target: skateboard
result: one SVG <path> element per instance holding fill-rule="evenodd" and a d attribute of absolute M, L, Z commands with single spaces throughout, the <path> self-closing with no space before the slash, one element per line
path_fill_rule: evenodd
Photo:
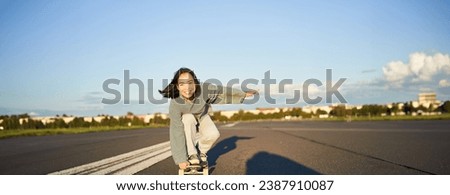
<path fill-rule="evenodd" d="M 199 164 L 192 164 L 187 166 L 186 169 L 179 169 L 179 175 L 209 175 L 209 169 L 208 162 L 202 162 Z"/>

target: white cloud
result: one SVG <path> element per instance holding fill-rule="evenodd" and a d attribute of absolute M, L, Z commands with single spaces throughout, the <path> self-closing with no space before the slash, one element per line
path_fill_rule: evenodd
<path fill-rule="evenodd" d="M 38 116 L 40 114 L 36 112 L 31 112 L 29 113 L 28 114 L 28 115 L 33 116 Z"/>
<path fill-rule="evenodd" d="M 407 65 L 400 61 L 393 61 L 395 62 L 390 62 L 387 66 L 383 67 L 383 72 L 385 77 L 387 81 L 395 83 L 399 83 L 401 84 L 405 78 L 406 77 L 409 75 L 410 75 L 410 69 Z"/>
<path fill-rule="evenodd" d="M 439 81 L 439 87 L 450 87 L 450 81 L 443 79 Z"/>
<path fill-rule="evenodd" d="M 450 75 L 450 58 L 448 54 L 437 53 L 433 55 L 428 55 L 421 52 L 417 52 L 413 53 L 409 56 L 409 62 L 395 61 L 390 62 L 382 68 L 383 70 L 384 77 L 389 84 L 394 87 L 400 87 L 404 84 L 430 82 L 434 82 L 436 75 L 442 74 L 446 75 Z"/>

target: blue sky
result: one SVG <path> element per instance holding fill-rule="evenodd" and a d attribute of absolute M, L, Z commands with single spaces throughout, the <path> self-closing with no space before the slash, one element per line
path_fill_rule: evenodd
<path fill-rule="evenodd" d="M 420 91 L 435 91 L 440 100 L 450 100 L 450 3 L 446 1 L 219 1 L 50 1 L 33 1 L 0 1 L 0 97 L 0 114 L 32 113 L 38 115 L 68 114 L 89 116 L 100 114 L 123 114 L 129 111 L 139 114 L 158 112 L 167 112 L 167 104 L 155 105 L 146 101 L 145 105 L 138 104 L 138 90 L 135 84 L 131 86 L 131 104 L 106 105 L 101 103 L 102 98 L 114 97 L 103 90 L 102 85 L 105 80 L 112 78 L 122 80 L 119 86 L 109 86 L 120 91 L 123 97 L 124 70 L 130 70 L 130 77 L 142 80 L 145 85 L 145 95 L 150 94 L 160 99 L 156 90 L 162 88 L 162 79 L 172 79 L 174 71 L 181 67 L 190 67 L 202 81 L 212 78 L 225 82 L 235 78 L 242 80 L 252 78 L 260 80 L 255 88 L 262 89 L 261 80 L 268 70 L 274 80 L 293 79 L 293 85 L 284 93 L 273 93 L 278 105 L 269 105 L 261 99 L 257 104 L 240 106 L 244 108 L 283 106 L 283 98 L 289 97 L 293 90 L 300 89 L 305 80 L 315 78 L 325 83 L 327 69 L 332 69 L 334 84 L 340 78 L 347 78 L 339 89 L 349 104 L 360 104 L 414 101 Z M 324 96 L 325 86 L 311 88 L 311 97 Z M 149 92 L 147 82 L 151 78 L 155 86 Z M 305 106 L 304 102 L 297 105 Z"/>

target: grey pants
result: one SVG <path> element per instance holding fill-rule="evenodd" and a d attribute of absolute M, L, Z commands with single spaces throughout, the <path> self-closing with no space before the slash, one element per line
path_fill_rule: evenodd
<path fill-rule="evenodd" d="M 184 125 L 184 129 L 185 133 L 188 156 L 198 154 L 196 146 L 198 143 L 198 148 L 200 152 L 206 154 L 211 148 L 218 138 L 219 138 L 220 134 L 216 126 L 211 119 L 209 115 L 206 115 L 201 118 L 198 125 L 196 118 L 191 114 L 182 114 L 182 121 Z M 197 124 L 198 126 L 198 132 L 197 129 Z"/>

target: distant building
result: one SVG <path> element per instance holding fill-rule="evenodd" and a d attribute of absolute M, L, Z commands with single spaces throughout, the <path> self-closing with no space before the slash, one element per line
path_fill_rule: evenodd
<path fill-rule="evenodd" d="M 69 123 L 75 119 L 75 117 L 59 117 L 62 118 L 62 119 L 67 125 Z"/>
<path fill-rule="evenodd" d="M 232 110 L 228 111 L 220 111 L 220 114 L 223 116 L 227 117 L 228 119 L 230 118 L 235 114 L 239 112 L 238 110 Z"/>
<path fill-rule="evenodd" d="M 162 113 L 156 113 L 152 114 L 147 114 L 141 115 L 137 115 L 135 116 L 144 121 L 144 123 L 150 123 L 151 120 L 157 118 L 155 117 L 159 117 L 164 120 L 165 120 L 169 118 L 168 114 Z"/>
<path fill-rule="evenodd" d="M 54 117 L 38 117 L 35 116 L 31 117 L 33 119 L 31 120 L 40 121 L 45 125 L 49 123 L 55 122 L 54 121 Z"/>
<path fill-rule="evenodd" d="M 83 117 L 84 121 L 87 122 L 92 122 L 93 120 L 100 123 L 105 117 L 106 119 L 106 116 L 98 116 L 94 117 Z"/>
<path fill-rule="evenodd" d="M 272 108 L 257 108 L 253 110 L 241 110 L 246 113 L 250 113 L 256 115 L 261 114 L 269 114 L 278 113 L 282 110 L 284 111 L 288 109 Z M 227 111 L 220 111 L 220 115 L 227 117 L 229 119 L 234 115 L 239 113 L 240 110 L 231 110 Z"/>
<path fill-rule="evenodd" d="M 433 108 L 437 108 L 440 104 L 440 101 L 438 100 L 437 99 L 436 93 L 419 93 L 418 96 L 418 104 L 424 106 L 424 107 L 429 108 L 431 105 Z"/>
<path fill-rule="evenodd" d="M 419 93 L 418 95 L 418 99 L 419 103 L 421 103 L 434 102 L 436 101 L 436 94 L 434 93 Z"/>
<path fill-rule="evenodd" d="M 333 106 L 306 106 L 302 108 L 302 111 L 308 113 L 317 113 L 317 112 L 319 109 L 328 113 L 330 113 L 330 110 L 331 112 Z"/>
<path fill-rule="evenodd" d="M 280 109 L 278 108 L 256 108 L 256 112 L 253 114 L 260 114 L 258 113 L 267 114 L 271 114 L 280 112 Z"/>
<path fill-rule="evenodd" d="M 144 121 L 144 123 L 150 123 L 150 120 L 154 118 L 155 115 L 153 113 L 152 115 L 148 114 L 143 114 L 145 115 L 137 115 L 135 116 Z"/>
<path fill-rule="evenodd" d="M 20 117 L 19 122 L 21 126 L 24 122 L 28 122 L 29 121 L 28 118 L 21 118 Z"/>

